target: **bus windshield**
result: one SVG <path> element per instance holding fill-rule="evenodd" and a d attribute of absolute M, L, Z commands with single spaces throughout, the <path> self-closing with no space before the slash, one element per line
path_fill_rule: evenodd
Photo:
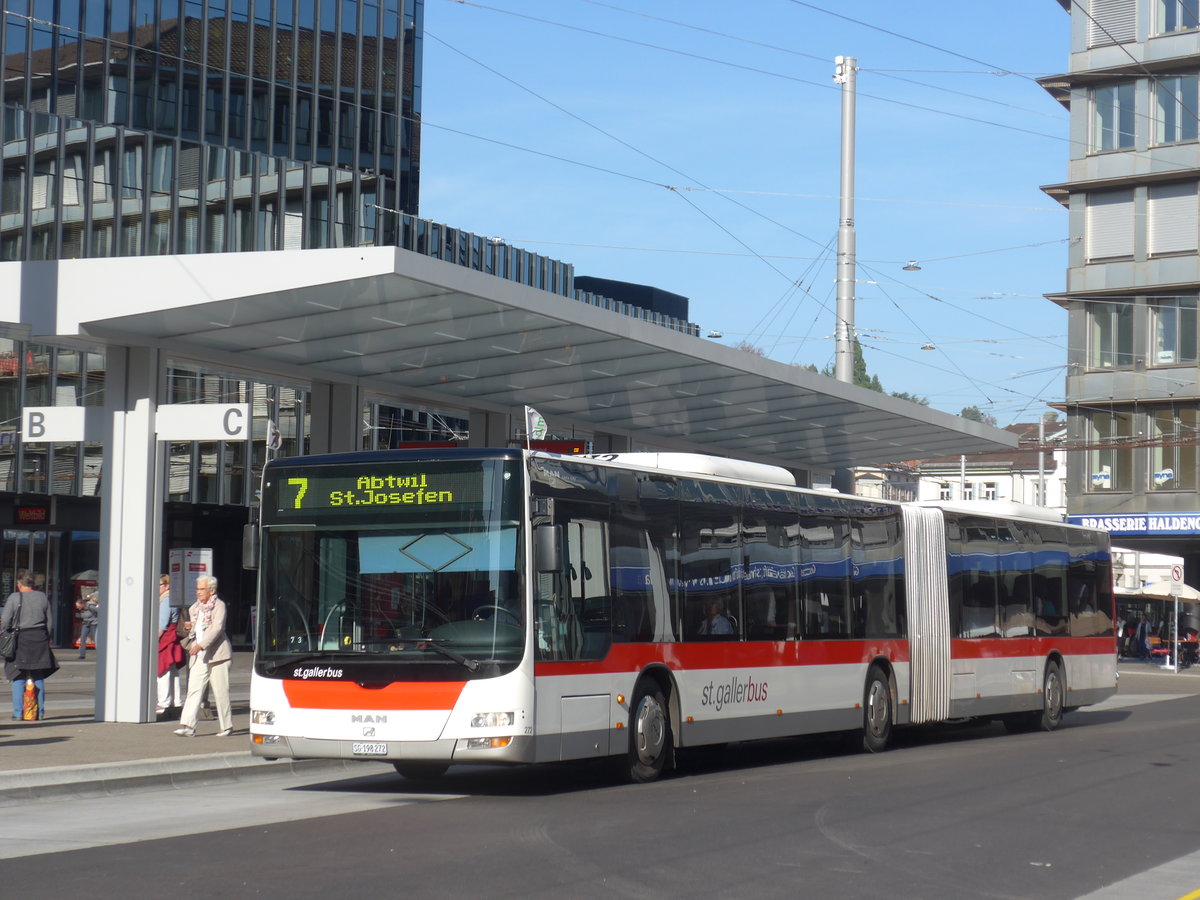
<path fill-rule="evenodd" d="M 418 473 L 390 465 L 387 472 L 364 475 L 361 465 L 350 472 L 301 466 L 275 470 L 265 493 L 258 654 L 259 670 L 268 675 L 296 663 L 335 659 L 352 666 L 394 663 L 407 671 L 365 676 L 377 681 L 428 677 L 463 678 L 502 674 L 518 665 L 525 647 L 526 618 L 517 570 L 519 521 L 512 513 L 519 486 L 518 472 L 498 460 L 425 464 Z M 406 504 L 394 499 L 422 492 L 429 496 L 419 504 Z M 366 503 L 379 482 L 386 500 Z"/>

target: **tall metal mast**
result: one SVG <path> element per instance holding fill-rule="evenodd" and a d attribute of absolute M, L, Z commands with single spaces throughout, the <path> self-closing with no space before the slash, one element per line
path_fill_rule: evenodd
<path fill-rule="evenodd" d="M 840 205 L 837 252 L 835 347 L 835 376 L 838 381 L 854 382 L 854 296 L 856 277 L 856 258 L 854 220 L 854 170 L 856 58 L 837 56 L 835 60 L 836 67 L 834 80 L 841 85 L 841 150 Z"/>

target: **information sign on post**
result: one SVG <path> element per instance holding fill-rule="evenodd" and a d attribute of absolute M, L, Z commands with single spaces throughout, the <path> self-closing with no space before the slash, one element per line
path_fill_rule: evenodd
<path fill-rule="evenodd" d="M 213 550 L 209 548 L 177 548 L 169 550 L 169 571 L 171 579 L 170 590 L 170 606 L 180 608 L 190 606 L 195 600 L 196 581 L 202 575 L 213 575 Z"/>
<path fill-rule="evenodd" d="M 1171 566 L 1170 581 L 1170 594 L 1174 599 L 1174 612 L 1169 633 L 1172 641 L 1172 647 L 1170 656 L 1172 669 L 1177 672 L 1179 671 L 1179 636 L 1178 632 L 1179 622 L 1179 605 L 1183 583 L 1183 567 L 1180 563 Z"/>

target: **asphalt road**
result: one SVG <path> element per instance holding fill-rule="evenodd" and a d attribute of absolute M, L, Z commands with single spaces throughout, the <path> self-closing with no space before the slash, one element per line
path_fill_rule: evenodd
<path fill-rule="evenodd" d="M 1074 713 L 1057 733 L 1007 735 L 999 725 L 944 726 L 901 731 L 894 749 L 880 755 L 848 754 L 831 738 L 778 741 L 689 754 L 676 775 L 651 785 L 625 785 L 604 765 L 563 765 L 511 770 L 454 769 L 434 785 L 413 785 L 376 764 L 364 764 L 362 778 L 311 776 L 224 783 L 95 799 L 50 800 L 11 810 L 0 824 L 0 892 L 10 897 L 136 897 L 150 894 L 315 897 L 601 897 L 1076 898 L 1179 898 L 1200 887 L 1200 829 L 1195 812 L 1200 696 L 1128 692 L 1126 685 L 1111 707 Z"/>

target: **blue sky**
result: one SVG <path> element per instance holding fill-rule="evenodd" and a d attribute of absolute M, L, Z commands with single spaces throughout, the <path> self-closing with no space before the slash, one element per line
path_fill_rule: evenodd
<path fill-rule="evenodd" d="M 1005 3 L 749 0 L 743 3 L 685 0 L 425 0 L 421 215 L 573 263 L 577 273 L 652 285 L 690 298 L 690 318 L 725 344 L 752 343 L 780 362 L 826 366 L 833 361 L 841 99 L 833 77 L 835 55 L 855 56 L 859 64 L 856 156 L 857 328 L 869 368 L 890 392 L 909 392 L 952 414 L 974 404 L 1001 424 L 1033 420 L 1064 392 L 1066 313 L 1041 295 L 1063 289 L 1067 256 L 1067 212 L 1038 189 L 1066 177 L 1067 113 L 1033 79 L 1067 69 L 1069 17 L 1054 0 L 1009 0 Z M 920 272 L 902 271 L 907 260 L 919 260 Z"/>

